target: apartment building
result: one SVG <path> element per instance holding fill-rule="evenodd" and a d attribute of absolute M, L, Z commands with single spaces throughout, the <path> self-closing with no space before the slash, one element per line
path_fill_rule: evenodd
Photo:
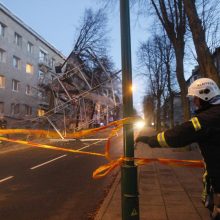
<path fill-rule="evenodd" d="M 54 76 L 55 70 L 55 66 L 63 63 L 65 58 L 60 52 L 38 34 L 23 22 L 5 7 L 0 3 L 0 115 L 4 115 L 10 127 L 18 127 L 19 122 L 23 121 L 26 119 L 35 117 L 43 111 L 43 106 L 47 104 L 45 92 L 42 88 L 42 78 L 45 82 L 45 74 L 48 81 L 50 81 Z"/>

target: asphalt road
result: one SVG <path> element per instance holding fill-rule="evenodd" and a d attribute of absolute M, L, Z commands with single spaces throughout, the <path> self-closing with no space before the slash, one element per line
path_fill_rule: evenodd
<path fill-rule="evenodd" d="M 116 172 L 112 173 L 106 177 L 96 180 L 92 179 L 92 172 L 98 167 L 106 163 L 106 159 L 101 157 L 74 154 L 44 149 L 28 147 L 29 148 L 20 149 L 0 154 L 0 219 L 7 220 L 70 220 L 74 220 L 93 219 L 94 212 L 98 209 L 101 202 L 104 198 L 114 179 Z M 120 155 L 122 150 L 122 137 L 117 137 L 112 142 L 112 150 L 114 155 Z M 100 142 L 95 145 L 88 146 L 91 142 L 87 143 L 83 143 L 86 151 L 104 152 L 104 142 Z M 71 149 L 78 149 L 82 147 L 71 142 Z"/>

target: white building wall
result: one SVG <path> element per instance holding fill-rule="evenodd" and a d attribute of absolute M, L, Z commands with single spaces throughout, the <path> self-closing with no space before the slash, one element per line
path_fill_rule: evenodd
<path fill-rule="evenodd" d="M 0 3 L 0 23 L 5 25 L 5 32 L 4 36 L 0 36 L 0 49 L 4 50 L 6 56 L 4 62 L 0 62 L 0 75 L 5 76 L 6 80 L 5 84 L 5 88 L 0 88 L 0 102 L 4 102 L 4 115 L 10 118 L 20 118 L 25 117 L 25 112 L 24 105 L 28 105 L 32 107 L 32 116 L 36 116 L 37 112 L 38 105 L 40 101 L 37 94 L 38 89 L 39 71 L 39 53 L 40 49 L 45 51 L 48 55 L 48 63 L 53 58 L 56 63 L 63 63 L 65 57 L 51 45 L 14 15 L 9 11 Z M 20 104 L 20 114 L 11 114 L 11 103 Z M 13 65 L 13 56 L 19 57 L 21 63 L 20 69 L 16 69 Z M 12 80 L 14 79 L 19 81 L 19 92 L 12 91 Z M 16 45 L 15 40 L 15 32 L 22 37 L 22 45 L 20 46 Z M 26 64 L 30 64 L 33 65 L 33 73 L 26 73 Z M 28 95 L 25 93 L 27 85 L 30 85 L 32 89 L 32 94 Z M 28 52 L 27 47 L 29 41 L 33 46 L 33 53 Z M 55 73 L 54 67 L 50 69 Z"/>

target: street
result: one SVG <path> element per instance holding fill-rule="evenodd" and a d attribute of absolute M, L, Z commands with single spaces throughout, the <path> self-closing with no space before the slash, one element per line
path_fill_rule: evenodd
<path fill-rule="evenodd" d="M 79 220 L 86 219 L 91 219 L 106 195 L 116 175 L 116 171 L 101 179 L 96 180 L 92 179 L 92 172 L 101 165 L 107 163 L 106 159 L 101 157 L 89 156 L 35 148 L 27 147 L 27 148 L 4 153 L 0 155 L 0 219 L 11 220 L 56 219 L 75 219 Z M 84 142 L 85 151 L 104 152 L 104 142 L 100 142 L 94 145 Z M 116 138 L 112 142 L 112 149 L 117 155 L 121 154 L 122 144 L 121 136 Z M 71 141 L 71 149 L 79 149 L 82 147 Z"/>

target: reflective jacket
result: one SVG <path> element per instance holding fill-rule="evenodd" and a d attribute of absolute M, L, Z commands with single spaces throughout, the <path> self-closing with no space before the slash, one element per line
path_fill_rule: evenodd
<path fill-rule="evenodd" d="M 176 148 L 185 146 L 196 141 L 199 145 L 200 149 L 205 161 L 207 170 L 210 177 L 217 178 L 218 179 L 219 191 L 220 189 L 220 104 L 217 105 L 211 105 L 206 109 L 202 111 L 188 121 L 181 124 L 172 129 L 167 130 L 149 138 L 148 142 L 150 146 L 155 147 L 172 147 Z"/>

